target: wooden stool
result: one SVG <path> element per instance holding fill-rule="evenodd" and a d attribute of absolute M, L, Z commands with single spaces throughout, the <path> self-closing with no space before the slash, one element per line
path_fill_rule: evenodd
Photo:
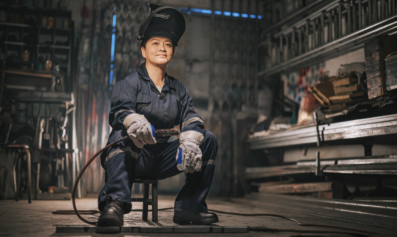
<path fill-rule="evenodd" d="M 132 202 L 143 202 L 142 219 L 143 220 L 147 221 L 148 219 L 148 205 L 152 205 L 152 222 L 158 222 L 158 191 L 157 186 L 158 182 L 157 180 L 145 179 L 136 179 L 135 178 L 134 183 L 143 183 L 144 185 L 144 197 L 142 198 L 131 198 Z M 152 197 L 153 198 L 149 199 L 149 187 L 150 183 L 152 186 Z"/>
<path fill-rule="evenodd" d="M 28 203 L 31 203 L 31 158 L 28 145 L 10 144 L 0 144 L 0 147 L 7 149 L 12 149 L 20 151 L 25 151 L 25 152 L 27 156 L 27 170 L 28 174 L 27 175 L 28 180 L 27 184 L 28 188 Z M 22 161 L 22 155 L 18 156 L 18 154 L 17 153 L 16 162 L 14 165 L 14 176 L 15 200 L 17 201 L 19 200 L 20 184 L 20 174 L 21 170 L 20 166 Z M 15 174 L 15 166 L 17 166 L 17 174 Z"/>

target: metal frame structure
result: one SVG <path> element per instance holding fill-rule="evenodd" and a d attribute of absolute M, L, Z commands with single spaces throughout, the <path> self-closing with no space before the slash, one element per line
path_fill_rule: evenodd
<path fill-rule="evenodd" d="M 260 59 L 258 76 L 271 76 L 285 71 L 289 71 L 303 66 L 315 61 L 328 59 L 362 47 L 365 41 L 374 36 L 396 32 L 397 28 L 397 9 L 395 0 L 350 0 L 346 1 L 334 0 L 334 1 L 292 24 L 275 32 L 267 31 L 263 41 L 258 45 L 263 54 Z"/>

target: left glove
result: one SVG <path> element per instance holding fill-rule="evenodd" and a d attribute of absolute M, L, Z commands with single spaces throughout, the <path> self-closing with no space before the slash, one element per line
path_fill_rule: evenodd
<path fill-rule="evenodd" d="M 204 142 L 204 137 L 201 133 L 194 131 L 187 131 L 181 133 L 180 138 L 180 145 L 177 152 L 176 159 L 177 163 L 177 167 L 179 171 L 183 171 L 185 174 L 190 173 L 201 170 L 202 162 L 202 152 L 199 146 Z"/>
<path fill-rule="evenodd" d="M 127 130 L 127 133 L 130 138 L 138 148 L 143 148 L 144 145 L 149 144 L 156 144 L 157 142 L 155 138 L 154 128 L 143 115 L 137 114 L 130 114 L 125 118 L 124 123 L 125 126 Z"/>

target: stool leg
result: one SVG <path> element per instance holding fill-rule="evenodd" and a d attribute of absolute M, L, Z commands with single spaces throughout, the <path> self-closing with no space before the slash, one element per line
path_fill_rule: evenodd
<path fill-rule="evenodd" d="M 143 208 L 142 219 L 146 221 L 148 220 L 148 202 L 143 202 Z M 146 201 L 149 197 L 149 184 L 146 184 L 145 182 L 144 187 L 144 198 Z"/>
<path fill-rule="evenodd" d="M 23 149 L 25 150 L 27 157 L 27 162 L 28 178 L 28 203 L 31 203 L 31 158 L 29 150 L 27 148 Z"/>
<path fill-rule="evenodd" d="M 18 192 L 18 188 L 17 173 L 18 157 L 16 154 L 17 153 L 13 151 L 12 154 L 14 162 L 13 169 L 14 185 L 15 197 L 15 201 L 18 201 L 18 197 L 17 197 Z"/>
<path fill-rule="evenodd" d="M 18 150 L 17 167 L 17 186 L 16 201 L 19 201 L 20 187 L 20 180 L 21 164 L 21 154 Z"/>
<path fill-rule="evenodd" d="M 158 200 L 157 185 L 157 181 L 156 183 L 152 183 L 152 221 L 154 222 L 158 222 Z"/>

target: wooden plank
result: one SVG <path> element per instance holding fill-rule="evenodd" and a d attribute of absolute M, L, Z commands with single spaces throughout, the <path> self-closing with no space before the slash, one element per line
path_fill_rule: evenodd
<path fill-rule="evenodd" d="M 336 104 L 340 103 L 353 104 L 364 101 L 365 99 L 365 97 L 357 97 L 355 98 L 351 98 L 340 100 L 333 100 L 332 102 Z"/>
<path fill-rule="evenodd" d="M 345 86 L 337 87 L 333 88 L 334 90 L 334 94 L 336 95 L 344 93 L 357 91 L 361 91 L 361 86 L 357 84 L 351 84 L 353 85 Z"/>
<path fill-rule="evenodd" d="M 264 186 L 259 188 L 259 192 L 262 193 L 300 193 L 321 192 L 325 192 L 332 191 L 332 182 L 324 182 L 320 183 L 312 183 L 292 184 L 288 184 L 269 186 Z"/>
<path fill-rule="evenodd" d="M 314 86 L 313 88 L 316 92 L 321 98 L 321 99 L 325 101 L 328 105 L 331 104 L 329 97 L 335 95 L 334 89 L 331 81 L 324 81 Z"/>
<path fill-rule="evenodd" d="M 316 91 L 314 91 L 312 87 L 309 87 L 309 91 L 317 100 L 318 101 L 322 104 L 321 105 L 325 106 L 326 104 L 326 102 L 322 100 L 320 96 L 318 95 Z"/>
<path fill-rule="evenodd" d="M 336 100 L 343 100 L 350 99 L 363 96 L 365 94 L 362 92 L 363 91 L 359 92 L 343 95 L 338 95 L 332 96 L 329 98 L 333 103 Z"/>
<path fill-rule="evenodd" d="M 359 80 L 358 79 L 357 77 L 348 77 L 344 78 L 336 78 L 332 80 L 331 81 L 334 87 L 345 86 L 355 83 Z"/>

